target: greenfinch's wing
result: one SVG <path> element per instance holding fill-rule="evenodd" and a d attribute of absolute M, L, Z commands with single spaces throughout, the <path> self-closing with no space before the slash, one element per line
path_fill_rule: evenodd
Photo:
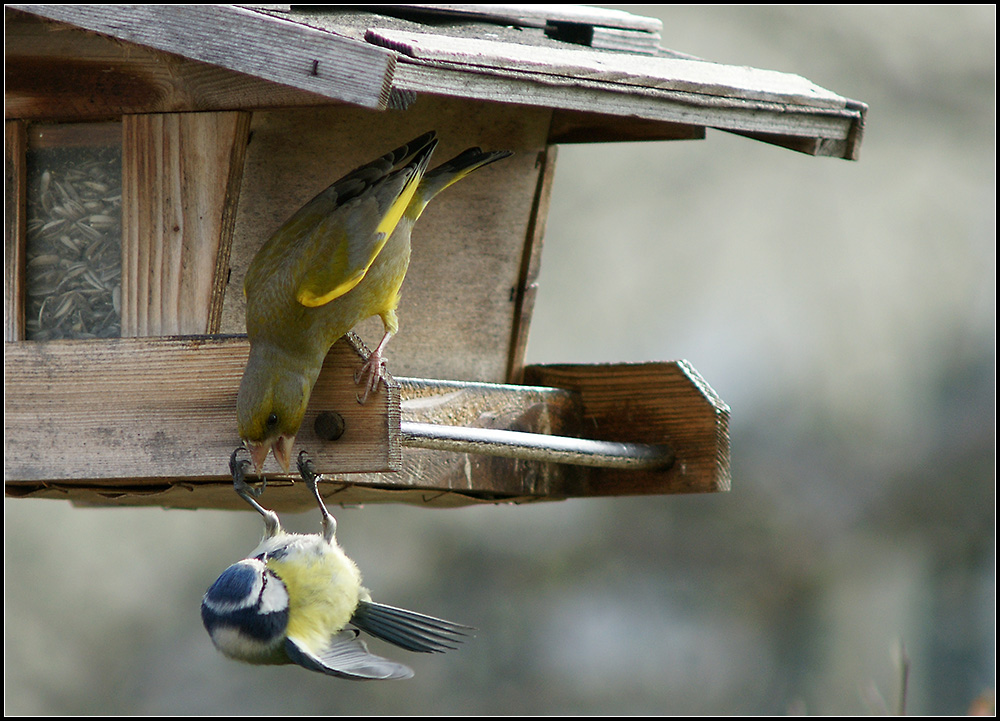
<path fill-rule="evenodd" d="M 248 299 L 277 283 L 282 285 L 290 284 L 296 297 L 307 305 L 321 305 L 346 292 L 359 282 L 385 243 L 413 195 L 436 144 L 435 133 L 431 131 L 371 162 L 352 171 L 313 198 L 289 218 L 260 249 L 252 261 L 245 278 L 244 289 Z"/>
<path fill-rule="evenodd" d="M 297 302 L 310 307 L 323 305 L 351 290 L 363 277 L 394 230 L 418 187 L 437 142 L 432 131 L 352 172 L 326 189 L 293 215 L 272 237 L 254 260 L 251 270 L 260 263 L 259 273 L 267 273 L 280 266 L 288 270 Z M 248 271 L 247 290 L 257 279 Z"/>

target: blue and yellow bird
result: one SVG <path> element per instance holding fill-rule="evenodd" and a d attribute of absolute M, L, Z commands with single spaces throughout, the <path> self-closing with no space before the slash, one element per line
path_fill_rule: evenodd
<path fill-rule="evenodd" d="M 317 477 L 303 452 L 299 456 L 298 469 L 317 502 L 322 516 L 322 534 L 289 534 L 281 528 L 277 515 L 257 504 L 255 491 L 243 480 L 251 461 L 238 459 L 239 447 L 230 458 L 236 491 L 265 518 L 265 536 L 249 557 L 227 568 L 204 595 L 201 608 L 203 623 L 215 646 L 227 657 L 253 664 L 296 664 L 321 673 L 354 680 L 411 678 L 413 671 L 405 665 L 371 653 L 359 636 L 360 630 L 410 651 L 433 653 L 454 649 L 473 629 L 466 626 L 372 601 L 357 567 L 336 542 L 336 522 L 324 504 L 317 487 Z"/>
<path fill-rule="evenodd" d="M 259 472 L 270 451 L 285 471 L 289 469 L 293 445 L 321 367 L 331 345 L 361 321 L 378 314 L 384 325 L 384 336 L 354 378 L 362 387 L 358 400 L 363 403 L 385 375 L 383 355 L 388 340 L 399 330 L 396 310 L 409 261 L 411 229 L 430 200 L 447 187 L 479 168 L 512 154 L 508 151 L 486 152 L 473 147 L 428 173 L 428 163 L 438 141 L 432 131 L 349 173 L 304 205 L 265 242 L 253 259 L 245 277 L 246 323 L 250 352 L 237 397 L 238 434 L 250 452 L 255 470 Z"/>

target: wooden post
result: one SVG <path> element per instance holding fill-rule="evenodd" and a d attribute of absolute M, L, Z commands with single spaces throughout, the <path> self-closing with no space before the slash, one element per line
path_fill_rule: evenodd
<path fill-rule="evenodd" d="M 123 246 L 122 337 L 210 333 L 219 331 L 224 289 L 228 280 L 229 256 L 249 130 L 250 112 L 149 114 L 123 117 L 122 242 Z"/>

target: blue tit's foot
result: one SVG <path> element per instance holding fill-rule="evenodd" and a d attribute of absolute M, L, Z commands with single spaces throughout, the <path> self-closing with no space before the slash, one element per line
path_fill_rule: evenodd
<path fill-rule="evenodd" d="M 232 452 L 229 462 L 230 471 L 234 484 L 234 489 L 240 496 L 249 501 L 248 497 L 255 499 L 260 497 L 267 485 L 265 477 L 260 476 L 260 486 L 255 486 L 246 481 L 246 476 L 250 471 L 253 463 L 248 459 L 237 460 L 237 455 L 242 451 L 250 452 L 243 446 L 239 446 Z"/>
<path fill-rule="evenodd" d="M 266 479 L 262 475 L 259 487 L 254 486 L 246 481 L 246 475 L 250 471 L 252 464 L 249 459 L 238 459 L 237 457 L 240 451 L 246 451 L 246 447 L 240 446 L 233 451 L 230 458 L 229 465 L 235 492 L 242 498 L 264 518 L 266 536 L 274 536 L 280 529 L 280 524 L 277 516 L 274 512 L 264 508 L 256 500 L 263 492 L 266 487 Z"/>
<path fill-rule="evenodd" d="M 321 474 L 317 474 L 312 461 L 304 449 L 298 454 L 297 465 L 299 473 L 316 500 L 321 513 L 324 536 L 328 541 L 332 541 L 336 531 L 336 520 L 329 512 L 318 490 L 318 480 Z"/>

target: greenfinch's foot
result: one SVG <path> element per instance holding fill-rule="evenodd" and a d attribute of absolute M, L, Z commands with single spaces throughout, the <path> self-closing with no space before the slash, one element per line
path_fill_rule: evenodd
<path fill-rule="evenodd" d="M 370 394 L 376 392 L 380 381 L 384 381 L 385 373 L 385 364 L 380 348 L 372 352 L 365 364 L 355 372 L 354 377 L 355 383 L 361 387 L 361 393 L 357 395 L 358 402 L 362 405 L 366 403 Z"/>

